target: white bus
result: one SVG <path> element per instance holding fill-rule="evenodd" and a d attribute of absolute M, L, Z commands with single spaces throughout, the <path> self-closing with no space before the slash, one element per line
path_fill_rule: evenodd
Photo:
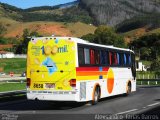
<path fill-rule="evenodd" d="M 77 38 L 61 37 L 37 37 L 39 38 L 34 38 L 30 41 L 28 46 L 27 65 L 27 98 L 30 100 L 36 100 L 59 101 L 75 101 L 77 102 L 92 101 L 92 104 L 96 104 L 99 100 L 99 99 L 120 94 L 128 94 L 136 90 L 136 79 L 135 60 L 135 56 L 133 51 L 129 49 L 118 48 L 116 47 L 96 44 L 85 41 Z"/>

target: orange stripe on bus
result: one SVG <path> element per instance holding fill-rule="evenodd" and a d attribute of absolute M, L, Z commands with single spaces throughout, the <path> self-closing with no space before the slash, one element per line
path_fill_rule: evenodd
<path fill-rule="evenodd" d="M 85 71 L 87 72 L 84 71 L 82 72 L 77 72 L 76 75 L 79 76 L 84 76 L 97 75 L 107 75 L 107 72 L 91 72 Z"/>
<path fill-rule="evenodd" d="M 76 79 L 78 81 L 83 81 L 90 80 L 91 81 L 100 80 L 99 77 L 100 76 L 77 76 Z M 107 79 L 107 75 L 103 75 L 103 79 Z"/>

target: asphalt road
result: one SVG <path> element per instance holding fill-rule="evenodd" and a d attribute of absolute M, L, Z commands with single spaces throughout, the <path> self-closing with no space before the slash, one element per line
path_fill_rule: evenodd
<path fill-rule="evenodd" d="M 98 104 L 93 106 L 87 103 L 57 103 L 51 102 L 35 101 L 19 100 L 15 102 L 1 103 L 0 104 L 0 112 L 1 116 L 0 119 L 5 120 L 8 118 L 18 120 L 51 120 L 49 119 L 56 120 L 63 120 L 61 119 L 68 120 L 75 120 L 73 119 L 80 120 L 94 120 L 98 119 L 98 120 L 125 119 L 153 119 L 157 120 L 160 119 L 160 87 L 139 87 L 138 86 L 137 91 L 126 97 L 122 95 L 117 96 L 104 99 L 101 100 Z"/>

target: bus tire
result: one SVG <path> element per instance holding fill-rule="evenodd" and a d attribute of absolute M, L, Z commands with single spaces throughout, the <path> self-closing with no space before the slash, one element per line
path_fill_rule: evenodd
<path fill-rule="evenodd" d="M 96 105 L 98 102 L 100 98 L 100 87 L 96 86 L 95 91 L 94 89 L 93 99 L 91 103 L 92 105 Z"/>
<path fill-rule="evenodd" d="M 126 96 L 130 95 L 131 91 L 131 82 L 128 82 L 127 86 L 126 95 L 125 93 Z"/>

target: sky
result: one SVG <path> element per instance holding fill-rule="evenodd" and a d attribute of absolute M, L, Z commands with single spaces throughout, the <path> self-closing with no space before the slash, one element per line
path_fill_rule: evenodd
<path fill-rule="evenodd" d="M 20 8 L 24 9 L 32 7 L 43 6 L 52 6 L 60 4 L 62 4 L 74 1 L 76 0 L 0 0 L 1 3 L 6 3 L 17 7 Z"/>

